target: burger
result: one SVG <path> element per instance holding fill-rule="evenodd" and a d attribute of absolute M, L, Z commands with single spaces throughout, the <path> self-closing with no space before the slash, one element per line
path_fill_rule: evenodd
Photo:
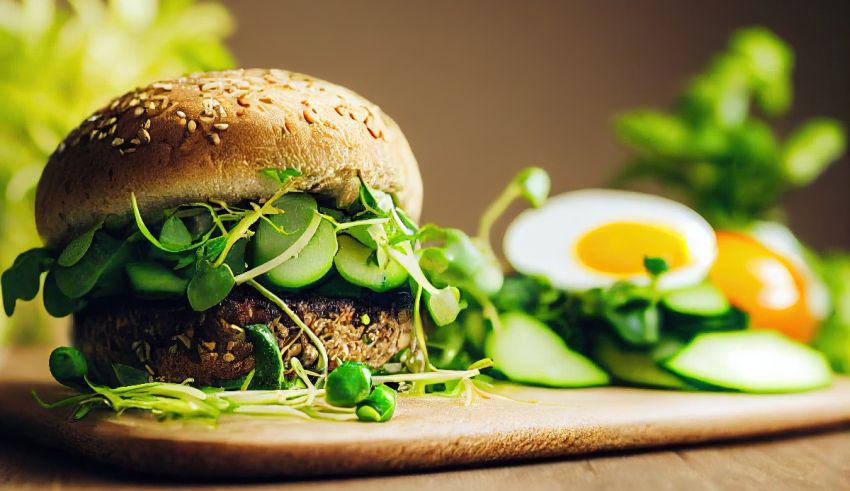
<path fill-rule="evenodd" d="M 121 384 L 121 370 L 134 369 L 154 381 L 225 387 L 242 381 L 258 367 L 261 356 L 252 326 L 265 325 L 290 376 L 295 365 L 307 373 L 325 374 L 344 361 L 359 361 L 376 370 L 405 353 L 424 351 L 424 341 L 415 328 L 414 304 L 427 306 L 429 322 L 449 324 L 460 309 L 458 290 L 447 283 L 436 284 L 417 256 L 422 185 L 417 163 L 401 130 L 380 108 L 350 90 L 322 80 L 282 70 L 251 69 L 196 74 L 152 84 L 124 94 L 90 116 L 64 139 L 49 159 L 36 189 L 35 221 L 46 246 L 22 253 L 2 278 L 5 311 L 11 316 L 17 300 L 35 297 L 42 274 L 44 305 L 53 316 L 73 316 L 73 344 L 87 357 L 90 379 L 106 384 Z"/>

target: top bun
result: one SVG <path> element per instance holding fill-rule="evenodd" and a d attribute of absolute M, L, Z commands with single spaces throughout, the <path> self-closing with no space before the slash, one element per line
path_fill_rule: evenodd
<path fill-rule="evenodd" d="M 375 105 L 348 89 L 306 75 L 279 70 L 248 69 L 194 74 L 176 79 L 158 82 L 123 95 L 89 117 L 62 142 L 50 158 L 37 187 L 35 207 L 37 230 L 48 245 L 60 245 L 102 220 L 125 221 L 131 214 L 130 192 L 135 193 L 144 217 L 160 219 L 162 210 L 182 204 L 217 199 L 230 203 L 267 198 L 277 190 L 276 183 L 258 172 L 266 168 L 297 168 L 303 176 L 294 180 L 295 189 L 332 197 L 343 207 L 357 199 L 360 178 L 374 189 L 395 194 L 406 212 L 417 220 L 422 206 L 422 185 L 418 167 L 407 141 L 397 125 Z"/>

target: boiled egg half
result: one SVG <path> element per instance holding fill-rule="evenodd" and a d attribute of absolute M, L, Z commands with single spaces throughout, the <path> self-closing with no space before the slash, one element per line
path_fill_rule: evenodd
<path fill-rule="evenodd" d="M 718 253 L 714 230 L 698 213 L 679 203 L 662 197 L 640 193 L 616 190 L 589 189 L 561 194 L 551 198 L 540 208 L 527 210 L 519 215 L 506 232 L 504 248 L 507 259 L 516 270 L 524 274 L 544 276 L 555 287 L 570 291 L 580 291 L 609 286 L 624 279 L 639 285 L 649 284 L 650 279 L 644 267 L 644 257 L 661 257 L 668 263 L 669 271 L 660 277 L 659 289 L 673 289 L 698 284 L 705 279 Z"/>
<path fill-rule="evenodd" d="M 751 325 L 756 328 L 774 329 L 802 342 L 811 342 L 819 326 L 829 313 L 831 308 L 828 290 L 806 262 L 803 247 L 790 231 L 781 224 L 769 222 L 759 222 L 743 232 L 719 231 L 717 235 L 719 252 L 718 257 L 710 272 L 710 280 L 723 291 L 734 305 L 749 313 Z"/>

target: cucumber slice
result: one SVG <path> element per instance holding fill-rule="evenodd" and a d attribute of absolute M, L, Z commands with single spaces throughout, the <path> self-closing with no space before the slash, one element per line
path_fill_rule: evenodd
<path fill-rule="evenodd" d="M 738 332 L 699 334 L 684 348 L 664 363 L 665 367 L 680 376 L 722 388 L 759 393 L 770 393 L 804 391 L 828 386 L 831 382 L 831 371 L 824 357 L 812 348 L 796 342 L 774 331 L 747 330 Z"/>
<path fill-rule="evenodd" d="M 141 298 L 155 299 L 159 298 L 178 297 L 185 295 L 188 284 L 188 280 L 177 275 L 170 269 L 155 263 L 133 262 L 126 264 L 125 268 L 134 293 Z"/>
<path fill-rule="evenodd" d="M 352 284 L 364 287 L 376 292 L 385 292 L 397 288 L 405 283 L 409 274 L 398 262 L 390 257 L 384 267 L 379 266 L 373 255 L 374 250 L 363 245 L 351 236 L 341 234 L 338 238 L 339 249 L 333 260 L 334 265 L 341 276 Z"/>
<path fill-rule="evenodd" d="M 620 343 L 610 334 L 602 334 L 595 339 L 593 355 L 594 359 L 615 378 L 628 384 L 668 389 L 695 390 L 693 386 L 681 378 L 659 366 L 658 362 L 680 349 L 682 345 L 680 341 L 670 338 L 663 338 L 656 347 L 649 349 L 629 349 Z"/>
<path fill-rule="evenodd" d="M 584 387 L 608 384 L 608 375 L 584 356 L 569 349 L 563 339 L 541 322 L 526 314 L 518 312 L 509 312 L 500 317 L 502 326 L 501 330 L 492 332 L 488 335 L 485 345 L 485 354 L 494 360 L 494 367 L 510 379 L 516 382 L 555 387 Z"/>
<path fill-rule="evenodd" d="M 277 343 L 277 338 L 266 324 L 253 324 L 244 327 L 249 339 L 253 345 L 253 354 L 255 362 L 254 375 L 249 386 L 250 389 L 269 390 L 279 390 L 284 371 L 282 354 Z"/>
<path fill-rule="evenodd" d="M 663 318 L 663 325 L 666 330 L 692 335 L 706 331 L 728 331 L 744 329 L 748 326 L 748 315 L 741 310 L 731 305 L 723 293 L 713 285 L 703 284 L 698 286 L 674 291 L 665 296 L 661 303 Z"/>
<path fill-rule="evenodd" d="M 723 292 L 714 286 L 706 283 L 694 287 L 672 291 L 663 298 L 662 302 L 666 308 L 672 311 L 684 314 L 696 316 L 712 316 L 724 314 L 730 309 L 730 304 Z"/>
<path fill-rule="evenodd" d="M 255 267 L 273 259 L 282 253 L 297 240 L 307 227 L 317 209 L 317 202 L 311 195 L 303 193 L 289 193 L 279 199 L 276 204 L 284 213 L 267 217 L 277 226 L 283 229 L 286 233 L 280 233 L 265 220 L 261 220 L 257 226 L 255 234 L 251 241 L 253 248 L 253 257 L 252 266 Z M 299 288 L 313 283 L 319 280 L 331 269 L 337 249 L 337 239 L 333 226 L 326 220 L 322 220 L 315 234 L 297 257 L 291 259 L 265 274 L 270 283 L 280 288 Z"/>

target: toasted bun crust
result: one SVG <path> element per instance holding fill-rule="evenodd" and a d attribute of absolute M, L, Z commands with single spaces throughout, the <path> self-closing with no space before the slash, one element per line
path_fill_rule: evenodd
<path fill-rule="evenodd" d="M 161 81 L 119 97 L 87 119 L 64 139 L 49 160 L 37 188 L 35 207 L 37 230 L 48 245 L 60 245 L 101 220 L 126 221 L 131 213 L 130 194 L 135 193 L 144 216 L 151 219 L 161 218 L 161 210 L 181 204 L 216 199 L 230 203 L 267 198 L 276 190 L 276 183 L 258 173 L 265 168 L 297 168 L 303 175 L 294 182 L 296 189 L 334 197 L 341 206 L 352 203 L 358 195 L 360 177 L 375 189 L 396 194 L 406 212 L 417 219 L 422 205 L 422 185 L 418 167 L 407 141 L 397 125 L 376 106 L 348 89 L 306 75 L 279 70 L 254 69 L 194 74 L 174 80 Z"/>

